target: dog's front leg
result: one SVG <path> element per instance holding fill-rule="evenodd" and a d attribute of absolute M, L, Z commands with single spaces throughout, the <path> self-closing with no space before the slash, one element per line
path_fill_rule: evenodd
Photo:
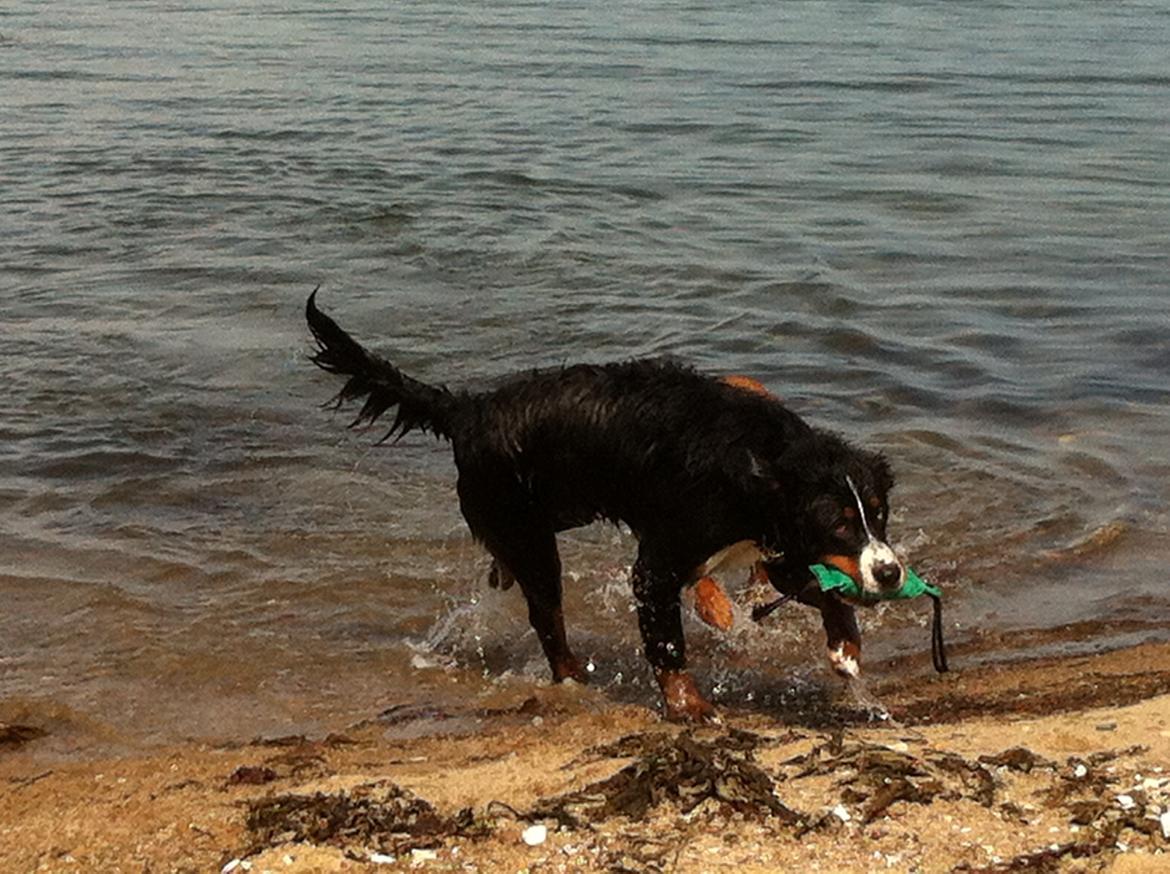
<path fill-rule="evenodd" d="M 835 672 L 846 678 L 856 678 L 860 675 L 861 653 L 861 638 L 854 608 L 834 594 L 824 592 L 814 584 L 805 572 L 797 570 L 783 563 L 766 563 L 764 568 L 774 587 L 782 593 L 794 597 L 800 603 L 816 608 L 820 612 L 826 635 L 826 642 L 829 661 Z"/>
<path fill-rule="evenodd" d="M 685 644 L 683 635 L 680 600 L 681 582 L 677 575 L 655 571 L 641 556 L 633 567 L 632 576 L 633 591 L 636 599 L 639 626 L 646 654 L 661 690 L 667 720 L 697 722 L 714 720 L 715 710 L 699 691 L 692 677 L 686 670 Z"/>
<path fill-rule="evenodd" d="M 832 594 L 816 590 L 809 595 L 802 594 L 796 600 L 818 607 L 826 635 L 827 655 L 832 668 L 838 675 L 848 679 L 855 679 L 860 676 L 861 660 L 861 637 L 854 607 Z"/>
<path fill-rule="evenodd" d="M 835 672 L 841 676 L 851 679 L 859 677 L 861 662 L 861 638 L 854 608 L 834 595 L 826 594 L 822 596 L 820 610 L 827 640 L 828 658 Z"/>

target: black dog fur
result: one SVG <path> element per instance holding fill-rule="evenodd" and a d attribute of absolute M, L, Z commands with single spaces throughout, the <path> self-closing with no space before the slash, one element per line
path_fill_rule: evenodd
<path fill-rule="evenodd" d="M 846 477 L 875 512 L 870 533 L 883 539 L 891 472 L 883 456 L 852 447 L 839 436 L 812 427 L 776 399 L 743 390 L 669 360 L 639 360 L 601 365 L 580 365 L 522 374 L 480 393 L 454 392 L 413 380 L 388 361 L 366 350 L 315 307 L 315 292 L 307 301 L 306 316 L 318 348 L 311 360 L 326 371 L 348 377 L 336 400 L 366 399 L 354 424 L 372 422 L 394 406 L 398 410 L 386 438 L 419 429 L 451 441 L 458 472 L 458 496 L 468 527 L 506 573 L 519 583 L 555 680 L 586 678 L 566 641 L 561 608 L 561 569 L 555 533 L 600 519 L 625 522 L 640 542 L 631 577 L 645 653 L 661 686 L 668 718 L 704 719 L 714 712 L 687 674 L 679 595 L 703 561 L 730 545 L 751 540 L 770 558 L 764 565 L 775 588 L 821 610 L 831 648 L 842 643 L 860 647 L 852 607 L 810 585 L 808 565 L 832 556 L 857 556 L 866 539 Z"/>

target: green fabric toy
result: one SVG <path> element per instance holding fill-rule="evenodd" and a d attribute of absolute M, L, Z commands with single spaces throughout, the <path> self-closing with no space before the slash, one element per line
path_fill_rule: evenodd
<path fill-rule="evenodd" d="M 908 599 L 925 594 L 932 598 L 933 606 L 932 639 L 932 658 L 936 671 L 942 673 L 948 671 L 942 627 L 941 603 L 942 595 L 941 590 L 927 583 L 915 574 L 913 570 L 906 568 L 906 579 L 897 591 L 875 595 L 863 592 L 851 577 L 836 568 L 820 564 L 814 564 L 809 567 L 823 592 L 834 592 L 855 599 L 872 602 L 883 600 Z"/>
<path fill-rule="evenodd" d="M 808 566 L 821 590 L 872 604 L 882 600 L 909 599 L 925 594 L 931 597 L 933 605 L 932 638 L 931 642 L 932 658 L 935 670 L 941 673 L 948 672 L 942 624 L 942 593 L 940 589 L 924 581 L 907 567 L 904 583 L 897 591 L 878 595 L 864 594 L 852 578 L 838 569 L 821 564 Z M 752 619 L 758 623 L 791 599 L 800 597 L 801 592 L 791 591 L 772 601 L 752 608 Z M 811 587 L 815 584 L 810 580 L 807 587 Z"/>
<path fill-rule="evenodd" d="M 843 596 L 866 601 L 907 599 L 927 594 L 935 598 L 941 598 L 942 594 L 939 589 L 924 581 L 912 569 L 906 568 L 906 577 L 901 587 L 896 591 L 877 594 L 862 591 L 855 581 L 848 575 L 834 567 L 821 564 L 814 564 L 809 568 L 815 576 L 822 591 L 834 591 Z"/>

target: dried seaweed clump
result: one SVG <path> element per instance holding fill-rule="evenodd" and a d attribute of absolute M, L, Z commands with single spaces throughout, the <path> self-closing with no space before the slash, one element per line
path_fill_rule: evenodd
<path fill-rule="evenodd" d="M 938 798 L 950 800 L 966 799 L 987 807 L 993 806 L 997 787 L 995 777 L 985 764 L 970 761 L 951 753 L 929 751 L 921 756 L 866 741 L 846 741 L 836 738 L 784 763 L 789 781 L 813 777 L 831 777 L 840 793 L 841 802 L 852 807 L 863 825 L 885 815 L 889 807 L 898 801 L 927 805 Z M 832 814 L 828 814 L 808 827 L 841 824 Z"/>
<path fill-rule="evenodd" d="M 405 847 L 437 846 L 445 837 L 466 833 L 473 823 L 470 810 L 462 811 L 453 818 L 443 816 L 427 801 L 392 783 L 380 782 L 357 787 L 352 792 L 276 795 L 249 802 L 246 825 L 256 844 L 254 850 L 291 842 L 301 842 L 373 849 L 386 853 L 399 853 Z"/>
<path fill-rule="evenodd" d="M 636 755 L 636 760 L 608 778 L 566 795 L 541 800 L 528 818 L 553 818 L 570 827 L 595 824 L 617 816 L 640 821 L 651 809 L 669 803 L 686 814 L 708 800 L 744 816 L 759 818 L 775 817 L 786 823 L 794 823 L 798 816 L 776 797 L 774 781 L 754 761 L 754 736 L 744 732 L 736 732 L 708 741 L 699 740 L 688 732 L 678 736 L 651 734 L 624 739 L 609 750 L 599 750 L 602 755 L 611 752 L 623 756 Z"/>

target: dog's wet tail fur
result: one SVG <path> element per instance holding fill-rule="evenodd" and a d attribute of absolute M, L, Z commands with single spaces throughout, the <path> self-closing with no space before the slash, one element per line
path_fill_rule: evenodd
<path fill-rule="evenodd" d="M 309 357 L 315 364 L 328 372 L 349 377 L 332 402 L 339 407 L 345 402 L 365 397 L 365 403 L 350 427 L 371 423 L 392 407 L 397 407 L 394 422 L 380 442 L 400 437 L 413 430 L 427 432 L 451 440 L 457 397 L 444 387 L 429 386 L 408 376 L 388 361 L 368 351 L 315 306 L 315 290 L 306 301 L 306 318 L 319 349 Z"/>

